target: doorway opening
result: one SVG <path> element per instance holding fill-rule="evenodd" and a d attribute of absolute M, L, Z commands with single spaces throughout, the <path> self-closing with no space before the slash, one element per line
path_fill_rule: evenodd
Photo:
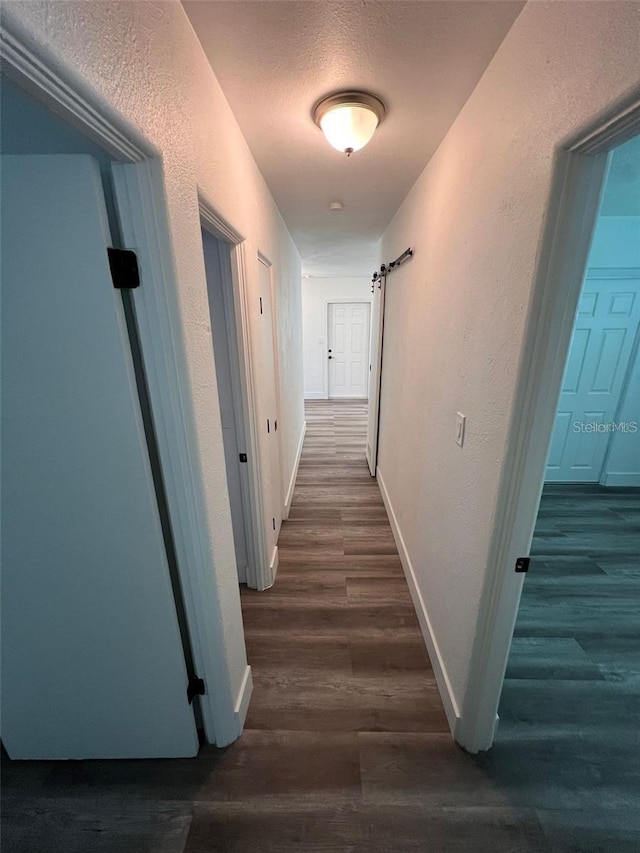
<path fill-rule="evenodd" d="M 98 216 L 104 222 L 115 209 L 123 246 L 135 247 L 142 285 L 132 292 L 165 488 L 196 673 L 205 683 L 205 694 L 198 697 L 206 741 L 223 747 L 236 739 L 241 731 L 252 684 L 248 666 L 239 693 L 231 677 L 227 653 L 229 630 L 221 616 L 226 585 L 223 568 L 213 565 L 209 521 L 203 509 L 205 490 L 201 472 L 193 463 L 200 455 L 189 395 L 183 391 L 189 379 L 170 230 L 162 160 L 153 144 L 69 72 L 55 65 L 44 47 L 24 43 L 23 35 L 4 21 L 5 37 L 2 61 L 3 85 L 10 84 L 30 106 L 34 123 L 20 138 L 28 146 L 48 138 L 39 132 L 40 120 L 34 113 L 58 123 L 60 146 L 13 152 L 19 155 L 79 155 L 96 161 L 89 169 L 94 187 L 91 200 L 108 211 Z M 185 662 L 176 664 L 177 678 L 154 677 L 153 667 L 146 668 L 138 658 L 134 705 L 142 710 L 141 696 L 152 702 L 160 698 L 154 687 L 175 690 L 181 710 L 174 714 L 170 736 L 163 738 L 159 723 L 166 715 L 151 708 L 123 752 L 117 743 L 114 751 L 127 756 L 164 756 L 194 754 L 198 747 L 188 693 Z M 146 444 L 124 320 L 116 309 L 117 324 L 123 334 L 120 363 L 134 383 L 133 411 L 137 412 L 138 451 Z M 5 522 L 3 564 L 5 585 L 3 603 L 17 619 L 17 608 L 10 608 L 7 580 L 7 526 Z M 114 745 L 96 742 L 81 756 L 113 757 Z M 109 680 L 103 679 L 94 694 L 84 681 L 73 695 L 90 695 L 95 706 Z M 169 635 L 179 638 L 167 660 L 174 658 L 181 645 L 174 606 Z M 147 499 L 155 493 L 144 454 L 141 464 L 149 480 L 144 504 L 153 516 Z M 26 757 L 54 757 L 50 751 L 37 752 L 28 744 L 19 750 Z M 23 666 L 18 677 L 36 694 L 39 688 L 37 679 L 29 679 Z M 172 748 L 172 739 L 186 728 L 189 745 Z M 136 661 L 130 653 L 135 644 L 122 646 L 127 672 Z M 151 644 L 155 635 L 132 617 L 127 624 L 138 627 Z M 72 756 L 61 739 L 48 738 L 45 743 L 61 746 L 60 757 Z M 77 724 L 77 703 L 73 715 L 57 714 L 58 720 Z M 60 692 L 70 686 L 68 665 L 59 683 Z M 98 265 L 103 273 L 107 247 L 113 241 L 107 237 Z M 107 508 L 105 520 L 122 508 L 116 500 Z M 129 712 L 126 726 L 112 726 L 124 736 L 134 718 Z M 65 147 L 71 135 L 82 143 L 80 149 Z M 161 642 L 150 659 L 164 662 Z M 126 702 L 127 691 L 114 690 L 109 695 Z M 235 245 L 234 256 L 241 276 L 242 256 Z M 84 247 L 81 240 L 68 254 L 68 260 Z M 3 735 L 6 739 L 8 715 L 3 713 Z M 171 582 L 162 571 L 168 588 L 171 615 Z M 167 560 L 160 550 L 155 569 Z M 104 168 L 110 174 L 108 183 L 99 178 Z M 110 706 L 108 700 L 100 709 L 101 720 Z M 152 680 L 149 691 L 144 688 L 146 676 Z M 177 714 L 188 723 L 177 727 Z M 83 734 L 78 725 L 69 737 Z M 156 532 L 162 540 L 161 525 L 156 521 Z M 148 726 L 148 721 L 158 719 L 158 726 Z M 69 203 L 72 210 L 78 199 L 74 196 Z M 82 678 L 85 667 L 78 667 L 77 674 Z M 53 265 L 52 272 L 58 274 L 60 265 Z M 77 607 L 75 617 L 86 612 Z M 147 606 L 144 613 L 158 612 Z M 33 708 L 45 706 L 34 700 Z M 118 295 L 110 282 L 109 292 Z M 49 721 L 57 719 L 51 711 Z"/>
<path fill-rule="evenodd" d="M 198 752 L 195 657 L 175 545 L 135 303 L 130 289 L 138 286 L 142 257 L 136 259 L 134 282 L 117 274 L 126 225 L 117 185 L 118 160 L 38 104 L 11 82 L 2 80 L 3 409 L 3 490 L 12 498 L 3 505 L 3 741 L 11 758 L 108 758 L 193 756 Z"/>
<path fill-rule="evenodd" d="M 499 709 L 498 746 L 532 726 L 553 740 L 558 761 L 571 764 L 577 776 L 604 778 L 609 769 L 640 758 L 635 733 L 637 708 L 640 703 L 638 649 L 640 645 L 640 557 L 640 366 L 638 359 L 640 320 L 640 136 L 613 150 L 577 308 L 561 388 L 531 549 L 531 569 L 524 581 Z M 621 774 L 617 784 L 620 798 L 636 795 Z M 531 772 L 543 776 L 538 756 L 531 755 Z M 586 740 L 590 744 L 586 756 L 579 744 Z"/>
<path fill-rule="evenodd" d="M 256 568 L 258 561 L 251 518 L 252 514 L 250 468 L 254 463 L 249 446 L 242 401 L 242 371 L 239 352 L 231 257 L 232 245 L 202 227 L 202 238 L 211 328 L 224 449 L 227 483 L 233 531 L 237 570 L 239 583 L 255 586 Z"/>
<path fill-rule="evenodd" d="M 623 251 L 637 251 L 637 235 L 623 250 L 620 240 L 630 222 L 614 221 L 605 179 L 616 174 L 616 157 L 637 149 L 640 124 L 640 105 L 636 100 L 558 152 L 551 200 L 533 294 L 510 435 L 496 513 L 487 578 L 481 602 L 467 688 L 455 739 L 472 753 L 490 748 L 498 725 L 497 713 L 514 630 L 523 627 L 516 620 L 527 565 L 518 558 L 528 554 L 538 519 L 526 589 L 543 583 L 549 568 L 541 558 L 540 535 L 571 558 L 607 557 L 595 541 L 597 527 L 604 536 L 617 511 L 602 496 L 601 489 L 626 488 L 637 506 L 637 488 L 633 465 L 640 464 L 639 441 L 631 422 L 640 419 L 625 409 L 629 401 L 637 412 L 637 393 L 633 392 L 637 347 L 637 262 L 623 258 Z M 585 526 L 587 492 L 595 499 L 590 508 L 603 514 Z M 593 610 L 587 618 L 604 619 L 597 595 L 592 597 Z M 559 521 L 549 522 L 549 513 L 560 512 L 564 498 L 565 530 Z M 603 261 L 603 245 L 617 253 L 617 262 Z M 560 582 L 553 577 L 548 592 L 555 585 L 559 599 L 565 599 Z M 582 702 L 573 702 L 573 722 L 578 721 Z M 624 499 L 619 506 L 620 514 L 634 515 Z M 571 639 L 571 627 L 565 625 L 558 639 Z M 551 714 L 555 700 L 550 693 L 547 705 Z M 615 235 L 615 241 L 601 239 L 606 233 Z M 522 644 L 516 635 L 514 655 Z M 541 651 L 532 641 L 530 654 Z M 566 490 L 558 505 L 556 492 Z M 566 599 L 555 603 L 568 608 Z M 637 188 L 628 198 L 638 198 Z M 628 162 L 639 163 L 635 154 Z M 575 577 L 565 582 L 576 585 Z"/>

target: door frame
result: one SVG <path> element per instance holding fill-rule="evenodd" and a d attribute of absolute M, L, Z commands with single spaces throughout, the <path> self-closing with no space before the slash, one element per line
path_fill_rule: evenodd
<path fill-rule="evenodd" d="M 338 297 L 334 298 L 329 298 L 324 300 L 324 312 L 326 327 L 326 335 L 325 356 L 323 368 L 323 399 L 330 400 L 329 393 L 328 346 L 330 334 L 330 305 L 335 304 L 365 304 L 369 306 L 369 348 L 367 364 L 370 364 L 371 352 L 372 328 L 372 310 L 373 300 L 350 297 Z M 367 395 L 361 399 L 368 401 L 368 375 L 367 378 Z"/>
<path fill-rule="evenodd" d="M 248 321 L 247 289 L 244 241 L 240 234 L 222 219 L 200 191 L 198 196 L 201 227 L 220 242 L 229 252 L 231 274 L 230 281 L 223 278 L 224 308 L 228 340 L 233 347 L 230 357 L 233 404 L 238 444 L 247 455 L 247 463 L 240 468 L 241 491 L 248 562 L 246 571 L 248 587 L 265 590 L 268 578 L 264 568 L 268 565 L 267 550 L 262 521 L 263 516 L 262 485 L 260 476 L 254 404 L 255 390 Z"/>
<path fill-rule="evenodd" d="M 276 520 L 275 537 L 275 545 L 267 563 L 269 567 L 268 574 L 269 581 L 268 586 L 272 586 L 275 580 L 279 563 L 279 551 L 277 543 L 283 521 L 287 516 L 286 497 L 284 490 L 284 482 L 282 458 L 282 446 L 278 424 L 282 424 L 281 412 L 280 359 L 276 306 L 276 291 L 272 261 L 263 253 L 258 250 L 257 257 L 258 264 L 263 266 L 268 272 L 271 321 L 271 338 L 274 372 L 273 376 L 276 413 L 274 435 L 276 440 L 278 477 L 276 482 L 279 516 Z M 266 589 L 267 585 L 261 588 Z"/>
<path fill-rule="evenodd" d="M 491 748 L 498 723 L 497 713 L 520 599 L 524 575 L 514 573 L 515 558 L 529 553 L 540 501 L 549 446 L 574 319 L 586 267 L 611 150 L 640 132 L 640 97 L 637 93 L 556 149 L 550 197 L 532 291 L 495 512 L 496 521 L 491 535 L 488 563 L 482 592 L 461 716 L 453 734 L 456 740 L 471 753 Z"/>
<path fill-rule="evenodd" d="M 199 701 L 206 741 L 222 747 L 236 740 L 241 733 L 252 688 L 251 669 L 247 665 L 239 695 L 235 691 L 225 654 L 223 600 L 217 575 L 212 569 L 204 484 L 199 473 L 196 433 L 192 408 L 187 394 L 186 367 L 177 299 L 178 282 L 172 254 L 172 242 L 165 197 L 161 153 L 142 134 L 99 97 L 86 82 L 69 67 L 62 68 L 46 47 L 24 37 L 19 27 L 4 17 L 0 26 L 0 57 L 4 74 L 30 96 L 63 118 L 117 161 L 112 168 L 114 185 L 123 240 L 135 246 L 142 277 L 155 285 L 137 288 L 133 295 L 168 504 L 196 671 L 209 687 Z"/>

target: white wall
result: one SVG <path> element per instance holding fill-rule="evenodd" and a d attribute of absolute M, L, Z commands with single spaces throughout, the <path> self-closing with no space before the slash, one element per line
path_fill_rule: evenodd
<path fill-rule="evenodd" d="M 439 149 L 406 198 L 382 239 L 382 257 L 395 257 L 409 244 L 416 255 L 390 277 L 387 293 L 379 465 L 381 481 L 403 541 L 405 562 L 411 565 L 424 606 L 423 623 L 429 623 L 446 704 L 453 718 L 462 706 L 493 527 L 496 502 L 537 255 L 549 200 L 554 149 L 636 88 L 640 79 L 640 7 L 637 3 L 533 2 L 525 7 Z M 467 415 L 465 444 L 461 449 L 455 442 L 455 411 Z"/>
<path fill-rule="evenodd" d="M 247 667 L 235 564 L 230 513 L 226 491 L 224 457 L 208 312 L 197 194 L 199 188 L 221 217 L 246 238 L 248 286 L 253 295 L 257 286 L 257 255 L 259 250 L 273 262 L 278 294 L 278 334 L 282 355 L 281 375 L 283 480 L 288 483 L 303 422 L 300 258 L 181 5 L 176 2 L 115 2 L 79 3 L 36 0 L 3 4 L 3 19 L 32 43 L 45 47 L 58 65 L 96 90 L 106 107 L 116 110 L 161 151 L 172 246 L 179 285 L 179 305 L 187 382 L 182 391 L 192 407 L 196 454 L 193 460 L 194 478 L 202 493 L 210 552 L 208 556 L 216 580 L 223 625 L 224 645 L 233 695 L 223 699 L 231 708 L 238 699 Z M 212 620 L 217 608 L 212 601 Z"/>
<path fill-rule="evenodd" d="M 371 279 L 364 277 L 350 277 L 346 278 L 302 278 L 303 349 L 304 369 L 304 395 L 306 399 L 327 399 L 327 303 L 335 299 L 351 299 L 355 302 L 367 302 L 372 304 Z"/>

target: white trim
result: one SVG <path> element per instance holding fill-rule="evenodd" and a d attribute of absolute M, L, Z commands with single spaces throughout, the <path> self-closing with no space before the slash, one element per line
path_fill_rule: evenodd
<path fill-rule="evenodd" d="M 281 402 L 281 376 L 280 353 L 278 330 L 277 306 L 278 302 L 274 268 L 272 263 L 262 252 L 258 251 L 258 261 L 269 270 L 269 294 L 271 306 L 271 338 L 273 354 L 275 403 L 276 408 L 275 419 L 276 426 L 274 436 L 276 440 L 278 480 L 276 484 L 278 497 L 278 511 L 276 537 L 278 537 L 284 517 L 285 498 L 284 489 L 284 473 L 281 429 L 278 429 L 278 424 L 282 425 Z"/>
<path fill-rule="evenodd" d="M 307 392 L 303 395 L 305 400 L 327 400 L 326 396 L 324 392 Z"/>
<path fill-rule="evenodd" d="M 3 61 L 3 73 L 40 101 L 48 106 L 88 137 L 97 142 L 112 156 L 128 162 L 136 162 L 159 155 L 157 149 L 106 103 L 98 100 L 95 93 L 84 80 L 68 68 L 60 69 L 59 63 L 43 45 L 36 44 L 17 21 L 11 19 L 9 4 L 3 4 L 1 29 L 0 56 Z"/>
<path fill-rule="evenodd" d="M 640 112 L 640 97 L 636 92 L 626 104 L 619 104 L 613 107 L 608 116 L 596 124 L 592 130 L 580 134 L 574 139 L 564 146 L 567 151 L 578 151 L 582 154 L 587 155 L 608 151 L 623 144 L 638 133 L 638 124 Z"/>
<path fill-rule="evenodd" d="M 215 211 L 215 207 L 210 202 L 202 190 L 198 188 L 198 199 L 200 218 L 204 225 L 205 229 L 218 238 L 233 245 L 237 245 L 243 242 L 244 238 L 224 219 Z"/>
<path fill-rule="evenodd" d="M 455 738 L 460 716 L 458 705 L 447 672 L 445 662 L 439 648 L 430 618 L 416 578 L 412 563 L 401 532 L 382 474 L 378 466 L 376 473 L 378 484 L 389 519 L 391 527 L 423 636 L 430 658 L 451 733 Z"/>
<path fill-rule="evenodd" d="M 246 535 L 248 548 L 247 585 L 255 589 L 266 589 L 272 582 L 268 565 L 267 546 L 263 522 L 262 480 L 260 472 L 255 403 L 255 386 L 251 347 L 245 254 L 245 245 L 239 233 L 221 218 L 199 190 L 198 196 L 200 216 L 202 227 L 217 238 L 231 244 L 230 259 L 231 263 L 233 306 L 229 306 L 235 322 L 235 329 L 227 316 L 228 333 L 233 336 L 236 347 L 238 365 L 232 358 L 232 369 L 234 385 L 234 401 L 236 421 L 240 425 L 244 442 L 243 451 L 247 453 L 246 471 L 241 471 L 241 481 Z"/>
<path fill-rule="evenodd" d="M 234 712 L 238 737 L 242 732 L 244 726 L 253 690 L 253 680 L 251 667 L 247 664 L 235 704 Z"/>
<path fill-rule="evenodd" d="M 528 314 L 526 330 L 495 511 L 487 565 L 472 650 L 468 679 L 455 739 L 469 752 L 490 749 L 495 732 L 497 711 L 521 593 L 523 575 L 513 572 L 515 558 L 528 553 L 535 525 L 563 372 L 608 162 L 609 149 L 632 135 L 632 126 L 640 121 L 640 102 L 637 98 L 631 106 L 618 109 L 619 122 L 613 117 L 557 153 L 550 200 Z"/>
<path fill-rule="evenodd" d="M 256 388 L 253 351 L 251 346 L 249 297 L 246 285 L 247 280 L 246 243 L 234 245 L 232 255 L 234 282 L 234 294 L 236 298 L 236 321 L 239 325 L 238 332 L 239 351 L 241 362 L 241 375 L 243 389 L 244 422 L 248 431 L 247 439 L 248 445 L 247 449 L 255 463 L 250 466 L 251 494 L 252 506 L 251 517 L 254 528 L 253 534 L 257 552 L 260 558 L 255 567 L 254 578 L 256 590 L 268 589 L 274 583 L 269 565 L 268 546 L 264 525 L 263 487 L 260 470 L 260 455 L 258 439 L 259 426 L 257 421 Z"/>
<path fill-rule="evenodd" d="M 296 456 L 285 500 L 283 515 L 284 520 L 288 518 L 295 488 L 300 461 L 306 432 L 306 421 L 304 421 L 301 430 L 296 453 Z"/>
<path fill-rule="evenodd" d="M 608 487 L 640 487 L 640 473 L 634 472 L 624 473 L 626 472 L 607 472 L 601 480 L 601 485 Z"/>
<path fill-rule="evenodd" d="M 269 569 L 271 577 L 271 582 L 270 586 L 274 585 L 277 572 L 279 565 L 279 550 L 278 545 L 275 545 L 272 554 L 270 562 Z"/>
<path fill-rule="evenodd" d="M 37 43 L 13 17 L 7 4 L 2 11 L 0 54 L 3 73 L 106 150 L 112 156 L 130 165 L 114 165 L 114 180 L 123 229 L 128 238 L 133 234 L 143 276 L 152 286 L 138 288 L 133 295 L 150 395 L 189 628 L 195 667 L 207 686 L 207 692 L 200 700 L 205 733 L 209 741 L 223 747 L 239 737 L 229 664 L 224 651 L 223 623 L 217 579 L 212 569 L 208 532 L 209 526 L 191 402 L 187 395 L 186 364 L 177 304 L 177 288 L 166 209 L 160 152 L 91 88 L 71 67 L 62 65 L 46 46 Z"/>
<path fill-rule="evenodd" d="M 197 477 L 199 465 L 194 444 L 191 402 L 183 394 L 188 385 L 184 376 L 184 356 L 180 331 L 175 321 L 178 315 L 172 256 L 165 235 L 168 231 L 162 186 L 162 169 L 159 159 L 135 164 L 114 164 L 113 169 L 114 188 L 123 240 L 137 251 L 143 285 L 132 292 L 135 308 L 162 468 L 196 671 L 211 687 L 200 701 L 207 740 L 223 745 L 237 738 L 230 676 L 224 654 L 224 639 L 221 629 L 222 613 L 211 613 L 219 608 L 219 596 L 210 564 L 210 550 L 204 532 L 207 528 L 201 484 Z"/>

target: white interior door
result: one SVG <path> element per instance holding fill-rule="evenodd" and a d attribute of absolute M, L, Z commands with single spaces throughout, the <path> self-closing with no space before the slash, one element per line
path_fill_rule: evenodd
<path fill-rule="evenodd" d="M 231 361 L 232 353 L 228 327 L 227 295 L 225 291 L 222 253 L 227 247 L 203 229 L 202 234 L 216 373 L 225 456 L 225 463 L 233 530 L 238 578 L 240 583 L 247 583 L 248 552 L 240 467 L 238 439 Z"/>
<path fill-rule="evenodd" d="M 199 748 L 193 712 L 187 701 L 187 675 L 120 294 L 112 285 L 106 249 L 110 238 L 98 164 L 88 156 L 3 156 L 2 160 L 2 495 L 3 499 L 2 606 L 2 739 L 11 757 L 58 759 L 194 756 Z"/>
<path fill-rule="evenodd" d="M 328 398 L 341 398 L 366 399 L 368 394 L 368 376 L 370 325 L 370 304 L 365 302 L 361 303 L 339 303 L 328 304 Z"/>
<path fill-rule="evenodd" d="M 280 440 L 279 441 L 275 356 L 274 325 L 272 313 L 271 272 L 269 265 L 259 260 L 258 265 L 259 281 L 257 342 L 256 355 L 260 378 L 257 384 L 257 394 L 260 413 L 260 431 L 261 445 L 265 450 L 265 464 L 263 470 L 263 478 L 265 482 L 265 494 L 269 504 L 266 508 L 267 540 L 270 544 L 270 560 L 272 567 L 275 565 L 277 540 L 282 521 L 283 505 Z"/>
<path fill-rule="evenodd" d="M 367 433 L 366 454 L 367 461 L 371 475 L 376 476 L 380 399 L 382 359 L 385 291 L 386 277 L 384 276 L 374 283 L 374 291 L 373 313 L 371 325 L 371 338 L 369 372 Z"/>
<path fill-rule="evenodd" d="M 550 482 L 597 482 L 600 477 L 622 389 L 640 318 L 640 279 L 607 279 L 587 278 L 583 286 L 565 370 L 546 471 L 546 480 Z"/>

